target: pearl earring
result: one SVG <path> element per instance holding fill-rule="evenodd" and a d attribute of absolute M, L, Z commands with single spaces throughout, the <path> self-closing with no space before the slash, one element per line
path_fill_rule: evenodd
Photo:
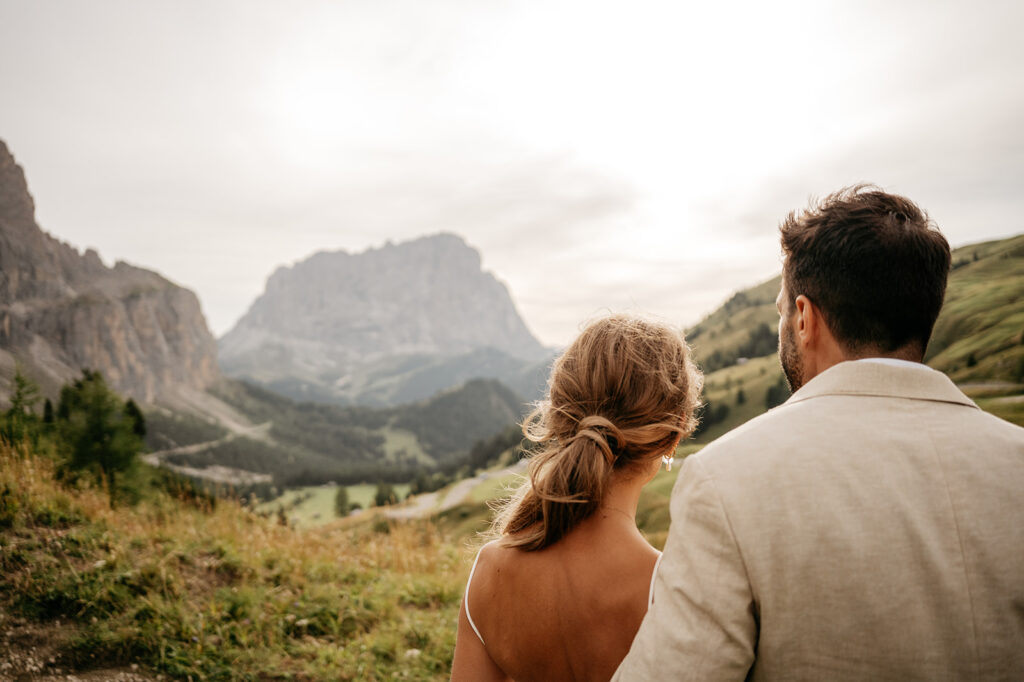
<path fill-rule="evenodd" d="M 674 460 L 674 456 L 666 455 L 662 455 L 662 461 L 666 466 L 666 471 L 671 471 Z"/>

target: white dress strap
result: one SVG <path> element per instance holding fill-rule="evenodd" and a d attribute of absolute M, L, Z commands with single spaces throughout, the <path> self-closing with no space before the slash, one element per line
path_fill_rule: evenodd
<path fill-rule="evenodd" d="M 469 594 L 471 582 L 481 553 L 478 551 L 468 578 L 464 598 L 464 605 L 468 621 L 474 631 L 482 644 L 484 644 L 484 641 L 477 627 L 474 622 L 470 613 Z"/>
<path fill-rule="evenodd" d="M 660 564 L 664 554 L 660 552 L 652 574 L 649 592 L 648 608 L 654 603 L 654 596 L 655 582 Z"/>

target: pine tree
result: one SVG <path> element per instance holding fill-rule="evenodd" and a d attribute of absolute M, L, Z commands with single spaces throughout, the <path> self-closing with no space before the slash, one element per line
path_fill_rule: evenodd
<path fill-rule="evenodd" d="M 22 373 L 20 367 L 16 367 L 12 393 L 10 398 L 11 406 L 4 414 L 3 436 L 10 442 L 19 442 L 33 431 L 32 427 L 38 418 L 34 415 L 34 408 L 39 399 L 39 390 L 37 385 Z"/>
<path fill-rule="evenodd" d="M 344 517 L 349 514 L 350 510 L 349 498 L 347 488 L 345 485 L 339 485 L 335 498 L 335 512 L 338 517 Z"/>
<path fill-rule="evenodd" d="M 132 423 L 132 430 L 140 439 L 145 437 L 147 432 L 145 419 L 143 414 L 133 399 L 129 398 L 125 404 L 124 410 L 125 414 Z"/>
<path fill-rule="evenodd" d="M 62 446 L 68 459 L 68 468 L 77 471 L 95 470 L 108 488 L 110 504 L 113 508 L 118 488 L 118 478 L 135 464 L 137 454 L 143 449 L 143 443 L 136 431 L 137 422 L 126 414 L 126 407 L 119 397 L 109 389 L 100 373 L 84 370 L 81 378 L 62 388 L 58 410 L 58 429 Z"/>
<path fill-rule="evenodd" d="M 377 487 L 374 500 L 375 500 L 375 506 L 382 506 L 395 504 L 398 500 L 397 495 L 392 484 L 388 483 L 380 483 Z"/>

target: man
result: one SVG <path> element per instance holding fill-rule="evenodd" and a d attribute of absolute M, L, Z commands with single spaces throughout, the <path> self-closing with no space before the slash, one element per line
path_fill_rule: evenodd
<path fill-rule="evenodd" d="M 799 214 L 791 213 L 782 225 L 783 283 L 777 302 L 780 313 L 780 358 L 794 394 L 785 404 L 731 432 L 686 461 L 672 496 L 672 524 L 655 585 L 654 602 L 614 680 L 1024 680 L 1024 430 L 981 411 L 944 375 L 920 364 L 944 295 L 951 258 L 947 242 L 912 201 L 860 185 L 836 193 Z"/>

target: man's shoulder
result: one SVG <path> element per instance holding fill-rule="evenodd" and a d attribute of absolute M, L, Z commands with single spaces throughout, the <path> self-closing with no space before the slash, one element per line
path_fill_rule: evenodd
<path fill-rule="evenodd" d="M 796 437 L 805 432 L 803 426 L 808 420 L 808 410 L 813 411 L 813 407 L 805 403 L 784 403 L 750 420 L 721 436 L 706 446 L 697 454 L 703 463 L 748 456 L 763 456 L 767 450 L 785 448 Z"/>
<path fill-rule="evenodd" d="M 983 448 L 1024 453 L 1024 429 L 984 411 L 965 399 L 966 404 L 895 396 L 849 395 L 827 394 L 807 399 L 791 400 L 753 419 L 725 434 L 702 449 L 696 456 L 706 466 L 714 469 L 752 466 L 756 468 L 771 467 L 798 459 L 857 449 L 861 444 L 887 442 L 890 436 L 904 444 L 908 435 L 907 409 L 909 405 L 917 417 L 911 438 L 928 438 L 929 431 L 945 445 L 952 443 L 969 443 Z M 858 450 L 860 457 L 868 453 Z"/>

